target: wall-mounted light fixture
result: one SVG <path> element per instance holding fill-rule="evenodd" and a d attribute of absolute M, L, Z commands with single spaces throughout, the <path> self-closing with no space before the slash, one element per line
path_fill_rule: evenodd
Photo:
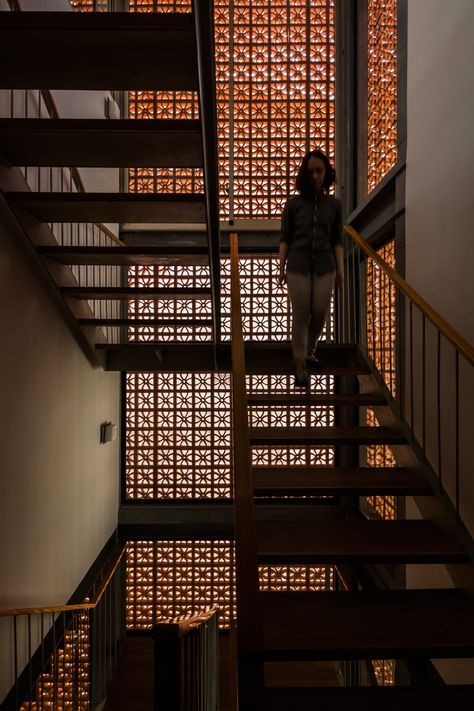
<path fill-rule="evenodd" d="M 117 438 L 117 425 L 110 422 L 105 422 L 101 423 L 100 428 L 100 443 L 103 444 L 113 441 Z"/>

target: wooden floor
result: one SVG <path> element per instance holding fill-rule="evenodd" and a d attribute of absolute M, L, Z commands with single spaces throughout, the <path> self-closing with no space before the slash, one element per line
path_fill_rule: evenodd
<path fill-rule="evenodd" d="M 108 693 L 104 711 L 153 711 L 153 640 L 147 636 L 132 636 L 127 639 L 125 647 Z"/>
<path fill-rule="evenodd" d="M 368 687 L 352 688 L 348 687 L 330 688 L 272 689 L 266 689 L 264 711 L 307 711 L 316 709 L 320 711 L 346 711 L 351 708 L 367 711 L 421 711 L 425 709 L 440 711 L 451 709 L 472 709 L 474 700 L 474 685 L 465 685 L 461 686 L 445 686 L 430 688 L 398 687 Z"/>
<path fill-rule="evenodd" d="M 153 683 L 153 641 L 150 636 L 129 636 L 126 642 L 125 647 L 108 693 L 104 711 L 153 711 L 154 696 Z M 224 633 L 220 638 L 220 668 L 219 711 L 228 711 L 230 690 L 229 637 Z"/>

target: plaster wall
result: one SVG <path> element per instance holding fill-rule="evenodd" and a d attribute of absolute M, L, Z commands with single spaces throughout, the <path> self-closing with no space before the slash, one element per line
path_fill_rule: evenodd
<path fill-rule="evenodd" d="M 57 310 L 18 250 L 6 228 L 7 221 L 0 214 L 0 328 L 2 335 L 0 354 L 0 474 L 1 478 L 0 515 L 0 608 L 64 604 L 78 585 L 117 525 L 119 470 L 119 446 L 117 441 L 104 445 L 99 444 L 100 423 L 106 421 L 119 422 L 119 375 L 91 367 Z M 9 620 L 2 618 L 0 634 L 0 700 L 12 682 L 12 661 L 10 655 L 12 632 Z"/>
<path fill-rule="evenodd" d="M 406 240 L 406 279 L 434 309 L 470 343 L 474 343 L 474 281 L 472 274 L 474 263 L 474 202 L 472 198 L 472 186 L 474 182 L 474 142 L 472 133 L 474 64 L 474 5 L 471 0 L 456 0 L 449 4 L 440 0 L 409 0 L 408 7 Z M 441 442 L 441 463 L 443 470 L 443 484 L 454 503 L 456 499 L 455 456 L 455 361 L 453 348 L 444 340 L 441 345 L 441 381 L 440 398 L 442 406 L 441 428 L 437 426 L 436 415 L 437 406 L 436 385 L 437 354 L 436 331 L 426 326 L 426 359 L 422 362 L 421 319 L 414 319 L 414 424 L 418 441 L 422 442 L 422 382 L 426 383 L 426 446 L 428 459 L 437 470 L 439 462 L 438 442 Z M 474 369 L 460 359 L 459 405 L 460 429 L 459 463 L 460 479 L 459 497 L 461 518 L 474 536 L 474 482 L 472 478 L 472 433 L 474 429 Z M 409 587 L 445 587 L 451 584 L 443 566 L 407 566 L 407 583 Z M 437 661 L 438 668 L 448 683 L 474 681 L 474 666 L 472 661 Z M 408 499 L 406 515 L 412 519 L 420 516 L 414 500 Z"/>
<path fill-rule="evenodd" d="M 474 110 L 474 45 L 472 38 L 474 27 L 474 5 L 471 0 L 456 0 L 452 4 L 440 0 L 410 0 L 408 4 L 407 149 L 406 222 L 406 278 L 436 310 L 470 342 L 474 343 L 474 281 L 472 274 L 474 263 L 474 202 L 472 196 L 472 186 L 474 182 L 474 143 L 472 125 Z"/>

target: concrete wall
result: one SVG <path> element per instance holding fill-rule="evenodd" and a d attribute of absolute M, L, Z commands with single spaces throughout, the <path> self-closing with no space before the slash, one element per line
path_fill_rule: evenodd
<path fill-rule="evenodd" d="M 0 214 L 0 328 L 2 335 L 0 354 L 0 468 L 1 476 L 0 517 L 0 608 L 64 603 L 71 595 L 116 527 L 119 495 L 119 447 L 117 441 L 104 445 L 99 444 L 99 424 L 105 420 L 119 421 L 119 375 L 91 367 L 56 309 L 6 232 L 5 222 Z M 9 653 L 11 630 L 2 619 L 0 654 L 0 700 L 12 681 L 12 665 Z"/>

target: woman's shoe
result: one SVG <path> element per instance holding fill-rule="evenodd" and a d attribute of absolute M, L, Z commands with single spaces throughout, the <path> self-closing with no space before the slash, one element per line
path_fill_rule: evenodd
<path fill-rule="evenodd" d="M 309 388 L 309 378 L 308 373 L 306 368 L 306 364 L 304 360 L 298 360 L 295 364 L 295 387 Z"/>
<path fill-rule="evenodd" d="M 314 351 L 310 351 L 312 352 L 309 352 L 306 358 L 306 362 L 307 366 L 312 367 L 310 368 L 321 369 L 322 368 L 322 364 L 316 356 Z"/>

